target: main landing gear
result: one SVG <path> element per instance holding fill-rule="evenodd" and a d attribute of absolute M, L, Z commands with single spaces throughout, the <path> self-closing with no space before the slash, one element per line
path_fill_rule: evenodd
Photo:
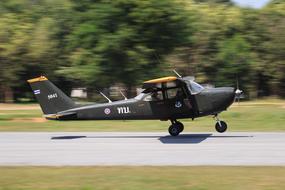
<path fill-rule="evenodd" d="M 168 130 L 171 136 L 178 136 L 184 129 L 184 125 L 180 122 L 175 120 L 171 120 L 171 124 L 172 123 L 169 128 Z"/>
<path fill-rule="evenodd" d="M 222 121 L 219 120 L 218 115 L 215 115 L 214 117 L 217 122 L 215 125 L 215 128 L 217 132 L 222 133 L 226 131 L 227 130 L 227 126 L 226 122 Z"/>

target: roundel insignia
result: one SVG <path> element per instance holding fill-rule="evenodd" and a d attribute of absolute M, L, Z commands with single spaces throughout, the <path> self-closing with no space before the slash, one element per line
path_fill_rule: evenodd
<path fill-rule="evenodd" d="M 182 107 L 182 103 L 180 101 L 176 101 L 175 106 L 177 108 L 178 108 Z"/>
<path fill-rule="evenodd" d="M 105 114 L 107 115 L 111 113 L 111 110 L 109 108 L 105 108 L 104 111 Z"/>

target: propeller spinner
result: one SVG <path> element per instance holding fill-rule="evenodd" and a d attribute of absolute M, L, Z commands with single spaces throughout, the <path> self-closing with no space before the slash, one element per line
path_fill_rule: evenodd
<path fill-rule="evenodd" d="M 243 93 L 243 91 L 239 89 L 239 81 L 237 77 L 237 87 L 235 91 L 235 103 L 237 99 L 238 102 L 239 103 L 241 96 Z"/>

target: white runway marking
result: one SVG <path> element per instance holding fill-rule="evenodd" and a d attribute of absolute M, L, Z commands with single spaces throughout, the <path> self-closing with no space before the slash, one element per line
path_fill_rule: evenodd
<path fill-rule="evenodd" d="M 285 166 L 285 133 L 272 133 L 240 132 L 219 134 L 215 133 L 184 133 L 177 137 L 172 137 L 165 133 L 141 132 L 143 133 L 125 132 L 121 133 L 109 132 L 41 132 L 2 132 L 0 135 L 0 165 L 5 166 L 87 166 L 95 165 L 99 166 L 104 165 L 154 165 L 158 166 L 165 165 L 232 165 L 243 166 L 250 165 Z"/>

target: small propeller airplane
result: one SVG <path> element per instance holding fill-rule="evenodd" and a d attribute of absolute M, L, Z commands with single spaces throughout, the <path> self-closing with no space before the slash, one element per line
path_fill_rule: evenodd
<path fill-rule="evenodd" d="M 194 81 L 193 77 L 182 77 L 177 73 L 177 75 L 150 80 L 143 83 L 143 91 L 137 96 L 131 99 L 127 99 L 124 95 L 125 99 L 113 102 L 105 95 L 101 93 L 108 101 L 108 103 L 85 105 L 79 105 L 74 102 L 44 76 L 28 80 L 34 94 L 40 105 L 46 119 L 61 120 L 154 120 L 156 119 L 164 121 L 170 120 L 171 124 L 168 130 L 171 136 L 178 136 L 184 129 L 184 125 L 177 119 L 190 118 L 193 120 L 198 117 L 213 115 L 217 122 L 215 126 L 216 131 L 222 133 L 227 130 L 227 123 L 218 119 L 218 114 L 225 110 L 241 95 L 242 91 L 231 87 L 209 88 L 205 88 Z"/>

